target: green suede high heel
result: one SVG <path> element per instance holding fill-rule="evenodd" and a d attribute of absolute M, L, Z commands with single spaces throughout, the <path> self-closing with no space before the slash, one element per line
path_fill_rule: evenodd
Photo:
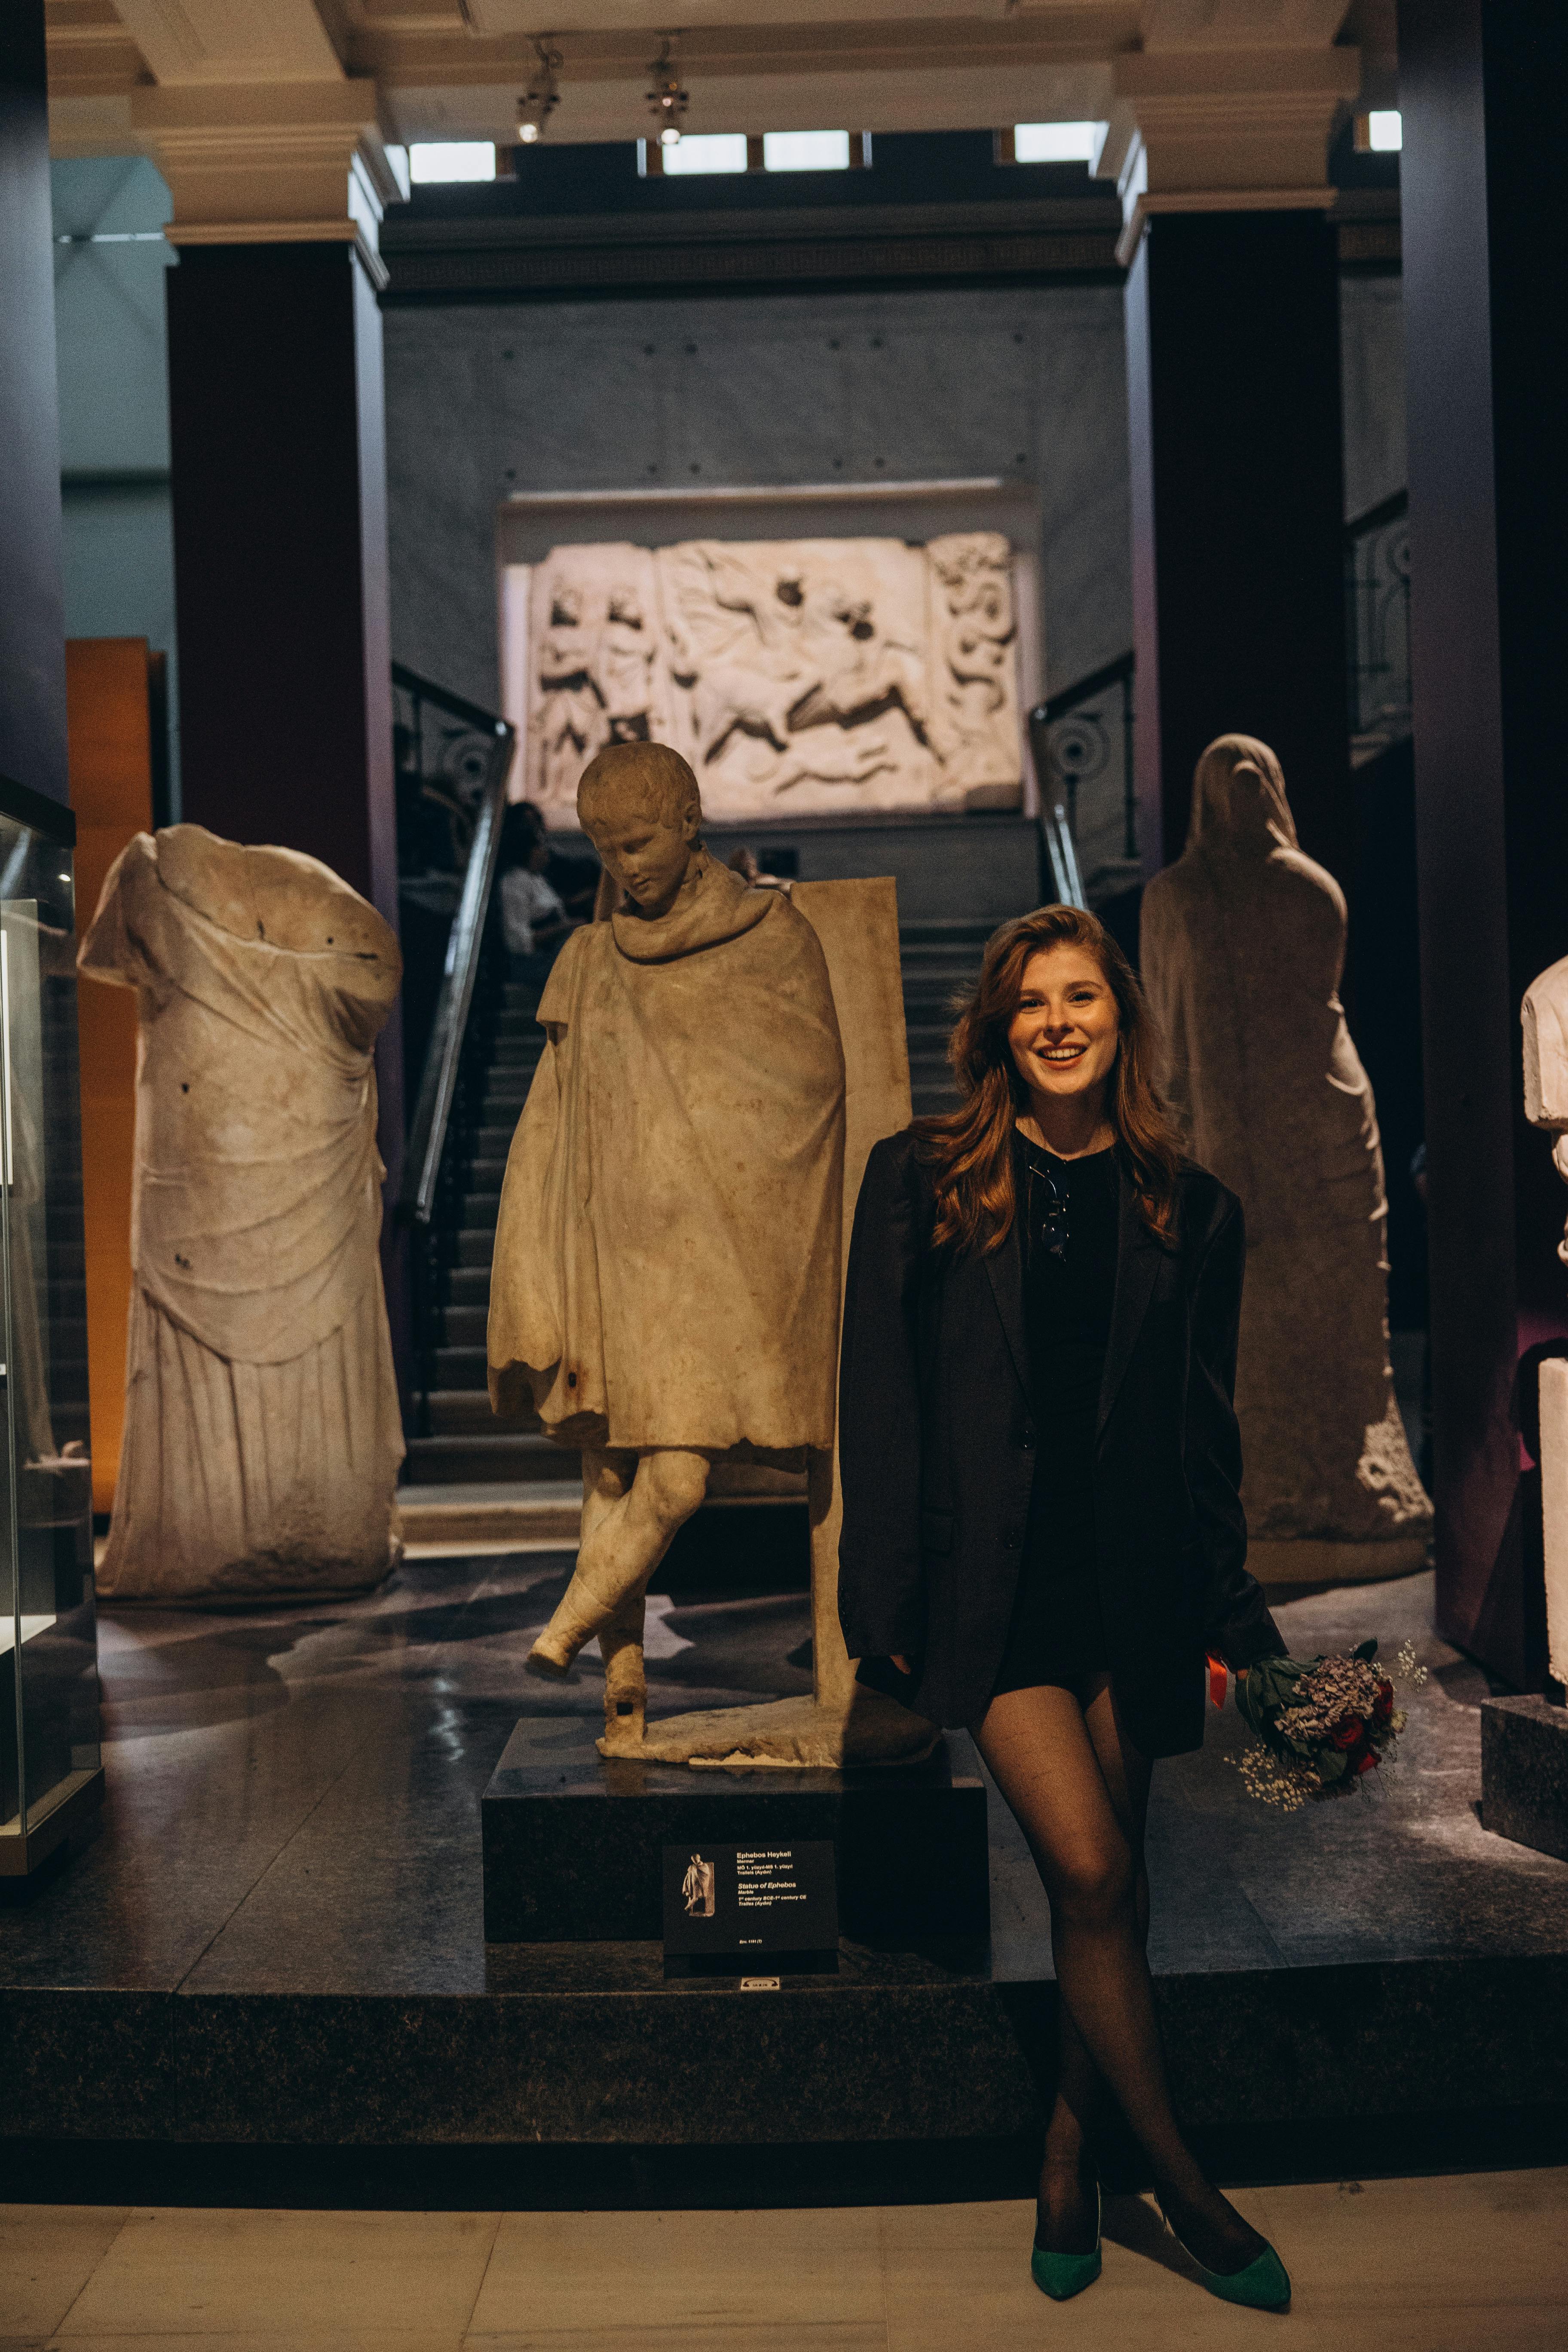
<path fill-rule="evenodd" d="M 1285 2310 L 1291 2299 L 1291 2284 L 1289 2274 L 1272 2245 L 1265 2242 L 1264 2251 L 1240 2271 L 1233 2273 L 1215 2273 L 1202 2264 L 1183 2242 L 1161 2206 L 1162 2216 L 1173 2239 L 1193 2264 L 1204 2287 L 1217 2298 L 1243 2306 L 1271 2311 Z"/>
<path fill-rule="evenodd" d="M 1099 2278 L 1102 2265 L 1100 2236 L 1101 2203 L 1099 2181 L 1096 2185 L 1097 2210 L 1096 2241 L 1091 2252 L 1081 2254 L 1054 2252 L 1036 2246 L 1032 2249 L 1031 2272 L 1036 2285 L 1054 2300 L 1068 2301 Z"/>

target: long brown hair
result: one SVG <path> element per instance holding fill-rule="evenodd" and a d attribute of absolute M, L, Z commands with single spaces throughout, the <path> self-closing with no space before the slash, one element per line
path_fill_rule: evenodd
<path fill-rule="evenodd" d="M 1028 1108 L 1028 1095 L 1009 1047 L 1008 1034 L 1021 1002 L 1025 971 L 1034 955 L 1065 944 L 1079 947 L 1096 958 L 1117 1004 L 1120 1034 L 1106 1105 L 1147 1228 L 1164 1243 L 1173 1239 L 1181 1150 L 1175 1129 L 1154 1087 L 1155 1031 L 1142 988 L 1122 950 L 1094 915 L 1060 903 L 1003 924 L 987 944 L 979 976 L 949 1039 L 948 1055 L 963 1100 L 955 1111 L 913 1121 L 919 1154 L 933 1173 L 937 1212 L 931 1241 L 987 1253 L 1002 1244 L 1016 1216 L 1012 1135 L 1018 1115 Z"/>

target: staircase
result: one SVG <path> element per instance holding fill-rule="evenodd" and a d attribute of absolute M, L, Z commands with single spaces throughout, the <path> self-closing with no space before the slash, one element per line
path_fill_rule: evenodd
<path fill-rule="evenodd" d="M 532 1416 L 512 1425 L 496 1421 L 488 1394 L 486 1341 L 491 1258 L 506 1156 L 545 1041 L 534 1017 L 538 992 L 510 982 L 500 986 L 497 1009 L 488 1019 L 477 1004 L 465 1047 L 458 1106 L 449 1129 L 436 1239 L 436 1381 L 429 1398 L 429 1433 L 411 1438 L 399 1500 L 405 1540 L 414 1541 L 576 1540 L 582 1496 L 579 1454 L 547 1441 Z"/>
<path fill-rule="evenodd" d="M 985 944 L 1003 917 L 989 919 L 938 920 L 901 924 L 900 930 L 904 1008 L 910 1060 L 912 1108 L 917 1117 L 953 1108 L 958 1099 L 946 1056 L 947 1041 L 955 1018 L 954 999 L 972 984 L 979 970 Z"/>

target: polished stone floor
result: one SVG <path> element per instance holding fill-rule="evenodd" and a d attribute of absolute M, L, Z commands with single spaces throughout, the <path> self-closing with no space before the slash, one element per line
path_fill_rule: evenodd
<path fill-rule="evenodd" d="M 564 1587 L 566 1553 L 406 1562 L 379 1592 L 353 1604 L 237 1614 L 106 1610 L 100 1626 L 109 1802 L 99 1839 L 10 1923 L 5 1976 L 12 1983 L 339 1990 L 373 1979 L 378 1989 L 460 1992 L 484 1989 L 477 1801 L 519 1713 L 599 1717 L 601 1684 L 595 1661 L 556 1687 L 523 1676 L 520 1661 Z M 1488 1834 L 1478 1822 L 1480 1672 L 1431 1634 L 1431 1579 L 1425 1575 L 1287 1602 L 1279 1620 L 1298 1655 L 1376 1635 L 1389 1656 L 1409 1636 L 1427 1668 L 1397 1764 L 1364 1794 L 1284 1817 L 1247 1798 L 1232 1764 L 1242 1733 L 1233 1708 L 1209 1715 L 1205 1749 L 1158 1768 L 1149 1830 L 1156 1970 L 1249 1969 L 1434 1955 L 1568 1954 L 1568 1864 Z M 721 1705 L 810 1689 L 806 1596 L 651 1599 L 647 1652 L 653 1711 Z M 1033 1975 L 1048 1967 L 1037 1882 L 1009 1817 L 992 1794 L 994 1967 L 1001 1975 Z"/>
<path fill-rule="evenodd" d="M 1027 2276 L 1032 2210 L 1020 2201 L 785 2210 L 500 2213 L 491 2210 L 411 2213 L 0 2206 L 0 2352 L 996 2352 L 1052 2342 L 1099 2351 L 1215 2352 L 1285 2342 L 1303 2352 L 1341 2352 L 1349 2341 L 1384 2352 L 1556 2352 L 1568 2337 L 1568 2168 L 1410 2179 L 1360 2177 L 1361 2149 L 1346 2147 L 1343 2173 L 1327 2179 L 1237 2191 L 1240 2208 L 1281 2249 L 1296 2289 L 1288 2317 L 1244 2312 L 1213 2301 L 1191 2277 L 1149 2202 L 1128 2196 L 1107 2200 L 1103 2277 L 1069 2305 L 1047 2305 Z"/>
<path fill-rule="evenodd" d="M 983 1971 L 847 1948 L 841 1975 L 779 1996 L 784 2040 L 734 1996 L 664 1986 L 658 1945 L 485 1948 L 478 1801 L 520 1712 L 596 1718 L 602 1685 L 594 1664 L 560 1687 L 526 1679 L 520 1661 L 562 1591 L 571 1556 L 547 1550 L 407 1563 L 376 1593 L 354 1603 L 247 1612 L 106 1611 L 101 1628 L 108 1804 L 96 1837 L 0 1914 L 0 2136 L 333 2143 L 732 2140 L 752 2136 L 741 2106 L 754 2068 L 778 2102 L 770 2134 L 778 2143 L 952 2140 L 1027 2132 L 1052 2029 L 1048 1919 L 1027 1853 L 992 1792 L 992 1958 Z M 1424 2113 L 1568 2100 L 1568 1865 L 1489 1834 L 1478 1822 L 1479 1672 L 1431 1635 L 1429 1578 L 1292 1600 L 1280 1621 L 1296 1652 L 1414 1637 L 1428 1669 L 1397 1766 L 1364 1794 L 1284 1817 L 1248 1800 L 1232 1762 L 1242 1735 L 1233 1709 L 1209 1716 L 1205 1749 L 1159 1768 L 1151 1820 L 1152 1953 L 1177 2085 L 1194 2125 L 1265 2124 L 1279 2114 L 1331 2117 L 1359 2106 Z M 809 1688 L 807 1597 L 767 1591 L 654 1595 L 647 1651 L 655 1711 L 723 1704 Z M 671 2116 L 670 2084 L 693 2104 Z"/>

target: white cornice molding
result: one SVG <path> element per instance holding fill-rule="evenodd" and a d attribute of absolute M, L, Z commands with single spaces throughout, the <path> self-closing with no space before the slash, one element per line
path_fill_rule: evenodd
<path fill-rule="evenodd" d="M 130 118 L 139 142 L 153 155 L 170 189 L 174 215 L 164 234 L 173 245 L 345 241 L 356 247 L 378 286 L 385 281 L 376 248 L 381 213 L 402 194 L 385 152 L 380 92 L 368 78 L 321 82 L 140 89 L 131 95 Z"/>
<path fill-rule="evenodd" d="M 1353 47 L 1281 49 L 1168 49 L 1118 57 L 1112 69 L 1118 111 L 1130 114 L 1137 129 L 1119 175 L 1125 223 L 1117 258 L 1129 267 L 1148 219 L 1161 214 L 1330 208 L 1335 193 L 1327 184 L 1327 145 L 1337 117 L 1360 87 L 1360 56 Z"/>

